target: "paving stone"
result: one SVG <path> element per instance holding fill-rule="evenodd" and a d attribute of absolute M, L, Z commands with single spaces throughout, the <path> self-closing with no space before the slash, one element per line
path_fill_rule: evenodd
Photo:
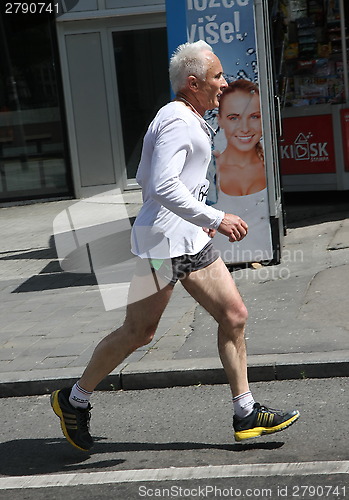
<path fill-rule="evenodd" d="M 41 361 L 36 363 L 35 369 L 50 370 L 60 368 L 65 368 L 69 367 L 76 358 L 75 356 L 55 356 L 53 357 L 47 357 Z"/>

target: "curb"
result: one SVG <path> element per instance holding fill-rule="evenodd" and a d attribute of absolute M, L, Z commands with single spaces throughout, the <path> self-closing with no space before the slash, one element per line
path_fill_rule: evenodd
<path fill-rule="evenodd" d="M 120 388 L 124 390 L 135 390 L 194 385 L 205 385 L 224 384 L 228 382 L 219 358 L 208 358 L 194 359 L 163 361 L 149 364 L 140 362 L 128 364 L 121 372 Z M 282 354 L 278 355 L 257 355 L 248 357 L 248 376 L 250 382 L 255 382 L 298 379 L 344 377 L 349 375 L 349 351 L 341 351 L 337 353 Z"/>
<path fill-rule="evenodd" d="M 96 391 L 133 390 L 155 389 L 196 385 L 211 385 L 227 383 L 226 375 L 218 358 L 205 358 L 197 359 L 190 359 L 131 363 L 127 364 L 104 379 L 102 383 L 97 386 Z M 249 360 L 248 373 L 250 382 L 254 382 L 316 378 L 348 377 L 349 373 L 349 351 L 340 351 L 329 353 L 302 353 L 271 355 L 250 355 Z M 49 394 L 54 390 L 73 385 L 81 373 L 81 369 L 61 369 L 43 373 L 41 369 L 24 374 L 22 372 L 9 374 L 6 381 L 6 373 L 0 385 L 0 397 L 19 397 Z"/>

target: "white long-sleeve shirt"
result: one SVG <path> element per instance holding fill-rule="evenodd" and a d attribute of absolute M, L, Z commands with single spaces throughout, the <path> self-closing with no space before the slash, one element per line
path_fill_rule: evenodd
<path fill-rule="evenodd" d="M 205 204 L 208 185 L 206 174 L 211 157 L 211 138 L 209 129 L 205 121 L 181 103 L 174 101 L 161 108 L 150 125 L 144 139 L 141 159 L 136 178 L 142 188 L 143 204 L 132 229 L 132 252 L 143 258 L 147 257 L 163 259 L 188 254 L 197 254 L 211 238 L 201 228 L 218 228 L 224 216 L 223 212 Z"/>

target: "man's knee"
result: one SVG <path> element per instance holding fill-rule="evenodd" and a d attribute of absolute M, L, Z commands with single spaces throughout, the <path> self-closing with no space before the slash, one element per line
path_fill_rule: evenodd
<path fill-rule="evenodd" d="M 132 339 L 133 349 L 137 349 L 138 348 L 146 345 L 150 343 L 153 339 L 157 328 L 157 324 L 150 324 L 148 325 L 127 323 L 128 335 Z"/>
<path fill-rule="evenodd" d="M 156 326 L 152 327 L 149 327 L 137 333 L 139 334 L 134 337 L 136 338 L 137 348 L 140 347 L 144 346 L 148 344 L 153 340 L 156 330 Z"/>
<path fill-rule="evenodd" d="M 230 308 L 229 307 L 224 311 L 222 319 L 223 320 L 219 323 L 223 326 L 227 326 L 230 331 L 243 331 L 245 327 L 248 317 L 248 312 L 246 307 L 242 301 L 238 306 L 234 304 L 234 307 Z"/>

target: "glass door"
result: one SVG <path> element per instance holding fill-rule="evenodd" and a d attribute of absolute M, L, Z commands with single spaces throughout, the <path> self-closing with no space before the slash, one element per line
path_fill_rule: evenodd
<path fill-rule="evenodd" d="M 18 13 L 6 15 L 0 11 L 0 176 L 0 200 L 26 199 L 30 198 L 57 195 L 66 195 L 71 193 L 70 180 L 65 153 L 59 86 L 59 78 L 57 72 L 57 54 L 55 33 L 54 16 L 47 13 L 26 15 Z"/>
<path fill-rule="evenodd" d="M 166 28 L 151 28 L 126 31 L 118 31 L 113 33 L 113 42 L 119 101 L 125 161 L 127 176 L 127 183 L 130 188 L 136 186 L 135 178 L 141 152 L 143 137 L 150 122 L 160 107 L 170 100 L 168 69 L 167 39 Z"/>

